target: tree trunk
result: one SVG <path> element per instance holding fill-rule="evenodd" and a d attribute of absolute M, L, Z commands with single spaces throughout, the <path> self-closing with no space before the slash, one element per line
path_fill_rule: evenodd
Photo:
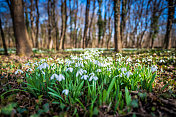
<path fill-rule="evenodd" d="M 171 35 L 172 25 L 174 18 L 175 8 L 174 4 L 174 0 L 168 0 L 168 16 L 167 23 L 167 27 L 164 43 L 164 48 L 167 49 L 171 49 Z"/>
<path fill-rule="evenodd" d="M 122 42 L 120 32 L 120 0 L 114 0 L 114 12 L 115 10 L 114 15 L 115 23 L 114 21 L 115 25 L 114 23 L 115 27 L 115 35 L 114 39 L 115 45 L 115 51 L 117 52 L 121 52 L 122 48 Z"/>
<path fill-rule="evenodd" d="M 51 14 L 52 14 L 51 9 L 51 0 L 48 0 L 48 47 L 46 48 L 51 49 L 52 48 L 52 44 L 51 31 L 52 31 L 51 18 L 52 17 Z"/>
<path fill-rule="evenodd" d="M 35 33 L 34 28 L 34 15 L 33 10 L 34 12 L 33 0 L 30 0 L 31 4 L 30 9 L 30 14 L 31 28 L 31 38 L 33 45 L 34 48 L 35 46 L 35 35 L 34 31 Z"/>
<path fill-rule="evenodd" d="M 7 48 L 5 40 L 5 38 L 2 26 L 1 17 L 0 19 L 0 28 L 2 40 L 3 44 L 4 52 L 5 55 L 8 55 Z"/>
<path fill-rule="evenodd" d="M 84 30 L 83 43 L 83 49 L 88 46 L 87 39 L 87 35 L 89 24 L 89 12 L 90 4 L 90 0 L 87 0 L 86 10 L 85 19 L 85 26 Z"/>
<path fill-rule="evenodd" d="M 30 41 L 29 40 L 27 32 L 25 25 L 24 15 L 23 0 L 6 0 L 10 8 L 12 20 L 13 21 L 13 25 L 14 33 L 16 41 L 16 54 L 20 56 L 31 56 L 32 54 L 32 45 Z"/>
<path fill-rule="evenodd" d="M 35 0 L 36 4 L 35 3 L 37 11 L 36 24 L 36 37 L 35 38 L 36 42 L 35 45 L 36 43 L 35 47 L 38 48 L 39 48 L 39 42 L 38 38 L 39 34 L 39 20 L 40 16 L 39 12 L 39 8 L 38 4 L 39 0 Z"/>

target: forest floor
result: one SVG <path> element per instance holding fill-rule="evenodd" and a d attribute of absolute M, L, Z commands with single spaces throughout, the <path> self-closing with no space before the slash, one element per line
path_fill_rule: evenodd
<path fill-rule="evenodd" d="M 130 50 L 125 50 L 121 53 L 124 66 L 127 67 L 124 69 L 129 69 L 134 73 L 130 77 L 126 76 L 120 77 L 128 80 L 128 82 L 121 81 L 120 87 L 121 93 L 113 93 L 118 89 L 116 85 L 110 87 L 112 84 L 111 80 L 107 82 L 103 81 L 103 85 L 105 90 L 101 89 L 98 85 L 95 85 L 98 94 L 93 95 L 86 92 L 90 90 L 92 94 L 93 94 L 93 90 L 87 89 L 86 86 L 89 86 L 85 80 L 84 85 L 79 93 L 78 98 L 74 99 L 74 94 L 71 88 L 69 86 L 69 93 L 68 97 L 64 96 L 62 90 L 58 89 L 60 91 L 59 95 L 54 94 L 50 92 L 42 92 L 43 88 L 38 92 L 39 89 L 32 88 L 29 79 L 31 79 L 41 72 L 35 66 L 30 68 L 34 70 L 29 71 L 29 67 L 24 66 L 30 62 L 30 66 L 38 61 L 38 64 L 44 61 L 51 66 L 47 69 L 52 69 L 51 64 L 60 62 L 58 66 L 61 66 L 61 70 L 51 71 L 44 71 L 48 75 L 49 83 L 51 80 L 51 75 L 54 73 L 62 73 L 66 77 L 71 77 L 67 73 L 62 71 L 63 69 L 65 70 L 68 63 L 66 60 L 72 56 L 79 56 L 85 53 L 82 51 L 64 51 L 60 52 L 44 51 L 35 51 L 33 56 L 29 58 L 23 57 L 19 57 L 14 54 L 10 54 L 9 56 L 0 55 L 0 97 L 1 95 L 0 104 L 0 116 L 12 116 L 10 117 L 19 116 L 17 117 L 25 116 L 29 116 L 33 117 L 40 116 L 106 116 L 126 116 L 149 117 L 153 116 L 166 117 L 176 116 L 176 50 L 156 50 L 158 49 L 148 50 L 145 49 L 141 50 L 132 50 L 128 49 Z M 144 79 L 146 74 L 153 75 L 154 73 L 150 72 L 149 74 L 146 69 L 149 68 L 153 65 L 157 66 L 156 76 L 153 82 L 152 78 L 144 84 L 142 84 L 146 79 L 142 81 L 134 78 L 138 76 L 135 65 L 136 63 L 140 64 L 146 67 L 145 72 L 141 71 L 140 74 Z M 117 66 L 120 62 L 117 57 L 119 55 L 112 51 L 103 50 L 105 51 L 100 52 L 98 60 L 101 56 L 107 59 L 113 59 L 112 61 L 113 66 Z M 104 77 L 109 77 L 115 78 L 116 75 L 121 73 L 122 69 L 121 67 L 121 71 L 116 71 L 112 69 L 112 72 L 108 72 L 101 73 L 105 75 L 102 77 L 97 72 L 98 80 L 98 84 L 102 84 L 100 80 L 104 78 Z M 86 71 L 90 73 L 93 68 L 89 68 L 92 64 L 88 65 L 84 64 Z M 136 81 L 135 88 L 128 83 L 129 81 L 134 82 Z M 104 96 L 105 94 L 109 95 L 108 99 L 104 99 Z M 132 65 L 126 65 L 127 59 Z M 51 86 L 48 90 L 55 92 L 50 89 L 52 87 L 55 91 L 55 88 Z M 152 88 L 148 85 L 152 81 Z M 67 88 L 68 84 L 61 88 Z M 63 60 L 63 65 L 59 65 L 62 61 Z M 42 81 L 42 83 L 46 83 L 48 81 Z M 40 75 L 39 77 L 44 77 L 44 75 Z M 75 79 L 79 77 L 73 76 Z M 60 87 L 58 82 L 56 85 Z M 119 94 L 122 94 L 120 99 Z M 79 82 L 82 84 L 83 80 Z M 84 96 L 80 94 L 85 93 Z M 92 99 L 94 95 L 96 98 Z M 116 100 L 117 97 L 120 101 Z M 105 70 L 102 67 L 101 70 Z M 102 95 L 103 99 L 100 98 Z M 53 95 L 47 96 L 49 94 Z M 72 82 L 71 80 L 68 82 Z M 101 102 L 100 100 L 104 100 Z M 62 82 L 65 83 L 66 81 Z M 111 93 L 110 88 L 112 91 Z"/>

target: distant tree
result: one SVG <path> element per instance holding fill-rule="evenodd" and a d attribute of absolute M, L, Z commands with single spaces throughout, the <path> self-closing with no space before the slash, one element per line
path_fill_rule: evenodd
<path fill-rule="evenodd" d="M 38 41 L 39 33 L 39 20 L 40 16 L 39 9 L 39 0 L 35 0 L 36 9 L 37 9 L 36 23 L 36 33 L 35 37 L 36 35 L 35 40 L 36 40 L 35 47 L 38 48 L 39 48 L 39 39 Z"/>
<path fill-rule="evenodd" d="M 7 2 L 10 9 L 13 25 L 13 27 L 16 43 L 16 54 L 20 56 L 31 56 L 32 54 L 32 45 L 28 37 L 28 35 L 25 25 L 24 15 L 23 0 L 6 0 L 6 2 Z"/>
<path fill-rule="evenodd" d="M 87 36 L 89 24 L 89 16 L 90 4 L 90 0 L 87 0 L 86 8 L 85 19 L 85 26 L 84 30 L 83 43 L 83 48 L 87 47 L 88 45 L 88 44 L 87 41 L 88 43 L 87 38 L 88 40 Z"/>
<path fill-rule="evenodd" d="M 166 49 L 170 49 L 171 47 L 171 33 L 174 17 L 175 12 L 175 8 L 176 4 L 175 6 L 175 0 L 168 0 L 168 11 L 167 26 L 166 33 L 164 43 L 164 48 Z"/>
<path fill-rule="evenodd" d="M 67 12 L 67 0 L 62 0 L 61 9 L 62 24 L 61 29 L 61 33 L 60 44 L 59 49 L 64 49 L 64 44 L 66 36 L 67 22 L 67 17 L 68 19 Z"/>
<path fill-rule="evenodd" d="M 115 22 L 114 20 L 115 25 L 114 23 L 115 27 L 115 38 L 114 36 L 115 50 L 116 52 L 120 52 L 122 49 L 122 42 L 120 32 L 120 0 L 114 0 L 114 16 Z"/>
<path fill-rule="evenodd" d="M 7 48 L 5 40 L 4 32 L 2 26 L 1 17 L 0 19 L 0 25 L 1 37 L 3 42 L 4 54 L 7 55 L 8 55 Z"/>

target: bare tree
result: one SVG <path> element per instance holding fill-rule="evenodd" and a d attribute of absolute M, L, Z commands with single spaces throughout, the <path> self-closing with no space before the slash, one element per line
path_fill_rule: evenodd
<path fill-rule="evenodd" d="M 114 39 L 115 45 L 115 50 L 116 52 L 120 52 L 122 49 L 122 42 L 120 32 L 120 0 L 114 0 L 114 12 L 115 10 L 114 15 L 115 23 L 114 21 L 115 29 L 115 35 Z"/>
<path fill-rule="evenodd" d="M 83 48 L 84 50 L 85 46 L 87 47 L 88 46 L 87 39 L 87 35 L 89 24 L 89 16 L 90 4 L 90 0 L 87 0 L 86 8 L 85 19 L 85 25 L 84 30 L 83 43 Z"/>
<path fill-rule="evenodd" d="M 24 15 L 24 11 L 23 0 L 6 0 L 7 4 L 8 3 L 11 13 L 11 17 L 12 17 L 14 33 L 16 41 L 16 51 L 17 55 L 22 56 L 31 56 L 32 54 L 32 46 L 30 41 L 29 40 L 27 31 L 25 25 Z"/>
<path fill-rule="evenodd" d="M 164 43 L 164 48 L 166 49 L 170 49 L 171 47 L 171 32 L 174 18 L 175 10 L 175 6 L 174 2 L 175 4 L 174 0 L 168 0 L 168 14 L 167 23 L 167 27 Z"/>
<path fill-rule="evenodd" d="M 2 26 L 1 17 L 0 19 L 0 27 L 1 35 L 3 43 L 4 53 L 6 55 L 8 55 L 7 48 L 5 40 L 4 32 Z"/>

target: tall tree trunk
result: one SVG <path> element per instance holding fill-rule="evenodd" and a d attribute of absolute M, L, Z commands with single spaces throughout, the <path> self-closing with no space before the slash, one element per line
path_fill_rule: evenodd
<path fill-rule="evenodd" d="M 68 16 L 67 15 L 67 0 L 65 0 L 64 3 L 65 7 L 64 5 L 65 18 L 65 21 L 64 34 L 62 46 L 63 51 L 65 48 L 65 43 L 66 37 L 67 23 Z"/>
<path fill-rule="evenodd" d="M 5 55 L 8 55 L 7 48 L 5 40 L 5 38 L 2 26 L 1 17 L 0 19 L 0 28 L 2 40 L 3 44 L 4 52 Z"/>
<path fill-rule="evenodd" d="M 168 16 L 167 23 L 167 27 L 164 43 L 164 48 L 167 49 L 171 49 L 171 36 L 172 24 L 174 19 L 175 9 L 174 0 L 168 0 Z"/>
<path fill-rule="evenodd" d="M 52 45 L 51 32 L 52 31 L 51 18 L 52 16 L 51 15 L 52 11 L 51 13 L 51 0 L 48 0 L 48 47 L 46 48 L 51 49 L 52 48 L 51 45 Z"/>
<path fill-rule="evenodd" d="M 114 0 L 114 11 L 115 11 L 114 15 L 115 23 L 114 21 L 115 25 L 114 23 L 115 27 L 115 35 L 114 39 L 115 45 L 115 50 L 116 52 L 120 52 L 122 49 L 122 42 L 120 32 L 120 0 Z"/>
<path fill-rule="evenodd" d="M 90 0 L 87 0 L 86 8 L 85 21 L 84 35 L 83 38 L 83 48 L 84 50 L 85 46 L 87 47 L 88 46 L 87 41 L 87 35 L 89 24 L 89 12 L 90 4 Z"/>
<path fill-rule="evenodd" d="M 64 49 L 64 45 L 65 37 L 66 30 L 67 16 L 67 7 L 66 0 L 64 0 L 63 2 L 62 0 L 61 11 L 62 22 L 61 31 L 61 35 L 59 49 Z"/>
<path fill-rule="evenodd" d="M 75 43 L 74 41 L 75 45 L 75 49 L 77 46 L 77 20 L 78 6 L 78 0 L 74 0 L 74 4 L 76 5 L 74 5 L 76 10 L 75 9 L 74 16 L 75 14 L 74 24 L 75 28 L 74 26 L 74 38 L 73 36 Z M 76 8 L 76 6 L 77 6 L 77 7 Z"/>
<path fill-rule="evenodd" d="M 35 40 L 36 40 L 35 47 L 38 48 L 39 48 L 39 42 L 38 38 L 39 34 L 39 20 L 40 16 L 39 12 L 39 8 L 38 4 L 39 0 L 35 0 L 36 4 L 35 3 L 37 11 L 36 24 L 36 33 L 35 37 L 36 35 Z"/>
<path fill-rule="evenodd" d="M 32 54 L 32 45 L 28 37 L 27 31 L 25 25 L 24 15 L 23 0 L 6 0 L 10 8 L 12 20 L 13 22 L 13 28 L 16 41 L 16 54 L 20 56 L 31 56 Z"/>
<path fill-rule="evenodd" d="M 122 13 L 121 17 L 122 15 L 121 19 L 122 17 L 121 24 L 121 37 L 122 45 L 123 47 L 124 39 L 124 33 L 126 26 L 126 21 L 127 9 L 126 8 L 127 0 L 122 0 Z M 126 41 L 126 43 L 127 43 L 127 42 Z"/>
<path fill-rule="evenodd" d="M 31 28 L 31 38 L 33 45 L 34 48 L 35 46 L 35 35 L 34 31 L 35 33 L 34 28 L 34 12 L 33 14 L 34 11 L 33 0 L 30 0 L 31 4 L 30 9 L 30 14 Z"/>
<path fill-rule="evenodd" d="M 89 44 L 89 42 L 91 39 L 91 37 L 92 25 L 95 13 L 95 7 L 96 9 L 95 4 L 95 0 L 93 0 L 93 11 L 90 23 L 89 28 L 89 34 L 87 43 Z"/>

